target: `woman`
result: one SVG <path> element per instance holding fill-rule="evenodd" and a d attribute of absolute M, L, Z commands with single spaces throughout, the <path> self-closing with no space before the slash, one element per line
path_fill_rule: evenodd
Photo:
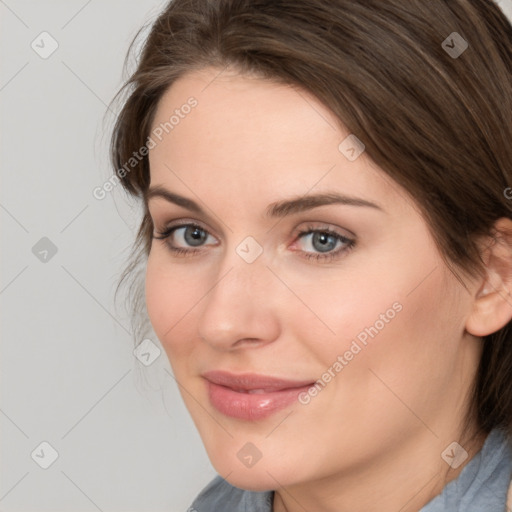
<path fill-rule="evenodd" d="M 136 70 L 124 88 L 129 90 L 112 137 L 112 161 L 124 189 L 141 199 L 144 215 L 129 276 L 140 262 L 145 270 L 145 301 L 150 322 L 166 352 L 184 400 L 219 476 L 196 498 L 190 511 L 338 511 L 421 512 L 504 510 L 511 476 L 512 371 L 512 194 L 512 26 L 494 2 L 482 0 L 298 0 L 174 0 L 152 25 Z"/>

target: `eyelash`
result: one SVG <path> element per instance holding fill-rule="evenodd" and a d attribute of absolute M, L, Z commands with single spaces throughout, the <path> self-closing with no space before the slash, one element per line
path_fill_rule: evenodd
<path fill-rule="evenodd" d="M 331 252 L 325 253 L 315 253 L 299 251 L 303 253 L 303 257 L 308 260 L 312 259 L 316 261 L 329 262 L 339 258 L 342 254 L 351 250 L 355 246 L 356 241 L 345 236 L 329 228 L 320 228 L 312 226 L 307 226 L 305 230 L 300 231 L 296 234 L 296 238 L 299 239 L 304 236 L 314 233 L 328 234 L 334 237 L 339 241 L 343 242 L 345 246 Z M 199 229 L 205 233 L 210 234 L 209 232 L 197 224 L 193 223 L 185 223 L 171 226 L 164 231 L 160 232 L 153 236 L 154 239 L 165 240 L 171 236 L 177 229 L 191 227 Z M 199 249 L 186 249 L 178 247 L 174 247 L 168 243 L 166 243 L 169 250 L 176 255 L 182 256 L 193 255 L 202 251 Z"/>

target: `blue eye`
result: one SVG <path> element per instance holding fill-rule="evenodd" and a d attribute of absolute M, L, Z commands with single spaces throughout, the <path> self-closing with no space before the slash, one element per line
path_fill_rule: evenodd
<path fill-rule="evenodd" d="M 298 233 L 297 238 L 310 237 L 309 244 L 314 250 L 320 252 L 314 252 L 304 251 L 304 258 L 326 261 L 331 261 L 339 257 L 344 253 L 351 249 L 355 246 L 355 240 L 349 238 L 329 228 L 317 228 L 310 226 L 306 230 Z M 339 242 L 338 249 L 334 250 Z"/>
<path fill-rule="evenodd" d="M 184 229 L 183 237 L 187 244 L 194 246 L 199 246 L 205 241 L 207 237 L 206 232 L 199 227 L 191 225 L 183 226 L 173 231 L 175 233 L 180 229 Z"/>
<path fill-rule="evenodd" d="M 193 247 L 198 247 L 206 240 L 209 233 L 198 225 L 194 224 L 185 224 L 179 225 L 171 226 L 164 231 L 157 234 L 160 236 L 154 236 L 155 239 L 166 240 L 175 236 L 178 231 L 183 230 L 182 237 L 185 242 Z M 197 248 L 192 250 L 176 246 L 167 241 L 167 245 L 171 252 L 178 254 L 190 254 L 198 252 Z"/>
<path fill-rule="evenodd" d="M 347 237 L 329 228 L 316 228 L 308 225 L 307 230 L 300 232 L 296 235 L 298 239 L 309 237 L 308 245 L 316 252 L 304 251 L 298 251 L 307 259 L 312 259 L 326 261 L 331 261 L 337 258 L 355 246 L 355 240 Z M 190 223 L 171 226 L 153 236 L 154 239 L 165 240 L 169 250 L 176 255 L 183 255 L 181 256 L 193 255 L 201 251 L 200 247 L 207 241 L 209 236 L 213 238 L 210 233 L 197 224 Z M 193 248 L 182 247 L 175 245 L 175 238 L 181 237 L 183 245 Z M 181 232 L 179 236 L 177 234 Z"/>

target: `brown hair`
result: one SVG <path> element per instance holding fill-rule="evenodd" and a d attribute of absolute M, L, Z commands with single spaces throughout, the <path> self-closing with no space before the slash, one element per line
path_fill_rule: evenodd
<path fill-rule="evenodd" d="M 512 181 L 512 26 L 500 8 L 491 0 L 185 0 L 173 0 L 154 22 L 142 49 L 137 68 L 120 91 L 129 93 L 117 120 L 111 140 L 111 160 L 127 192 L 143 200 L 144 212 L 131 262 L 121 280 L 134 273 L 138 263 L 143 262 L 151 249 L 152 225 L 145 199 L 150 180 L 148 157 L 144 156 L 128 173 L 118 173 L 135 151 L 146 144 L 159 100 L 175 80 L 186 73 L 206 67 L 232 67 L 238 71 L 302 88 L 315 96 L 334 113 L 341 123 L 364 143 L 367 155 L 410 194 L 422 213 L 445 260 L 452 271 L 483 273 L 479 237 L 493 236 L 493 222 L 502 217 L 512 218 L 512 205 L 503 192 Z M 499 426 L 512 435 L 512 333 L 510 324 L 486 338 L 477 378 L 472 389 L 472 409 L 467 413 L 476 418 L 482 433 Z M 459 35 L 469 44 L 460 56 L 448 53 Z M 134 314 L 143 309 L 142 291 L 132 288 Z"/>

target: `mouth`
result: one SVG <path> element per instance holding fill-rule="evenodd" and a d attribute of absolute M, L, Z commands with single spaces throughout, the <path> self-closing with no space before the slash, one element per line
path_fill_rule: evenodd
<path fill-rule="evenodd" d="M 211 371 L 201 374 L 206 381 L 210 403 L 221 413 L 230 417 L 247 421 L 257 421 L 268 417 L 296 401 L 301 392 L 307 391 L 316 381 L 305 380 L 301 381 L 291 380 L 256 374 L 234 374 L 222 371 Z"/>

